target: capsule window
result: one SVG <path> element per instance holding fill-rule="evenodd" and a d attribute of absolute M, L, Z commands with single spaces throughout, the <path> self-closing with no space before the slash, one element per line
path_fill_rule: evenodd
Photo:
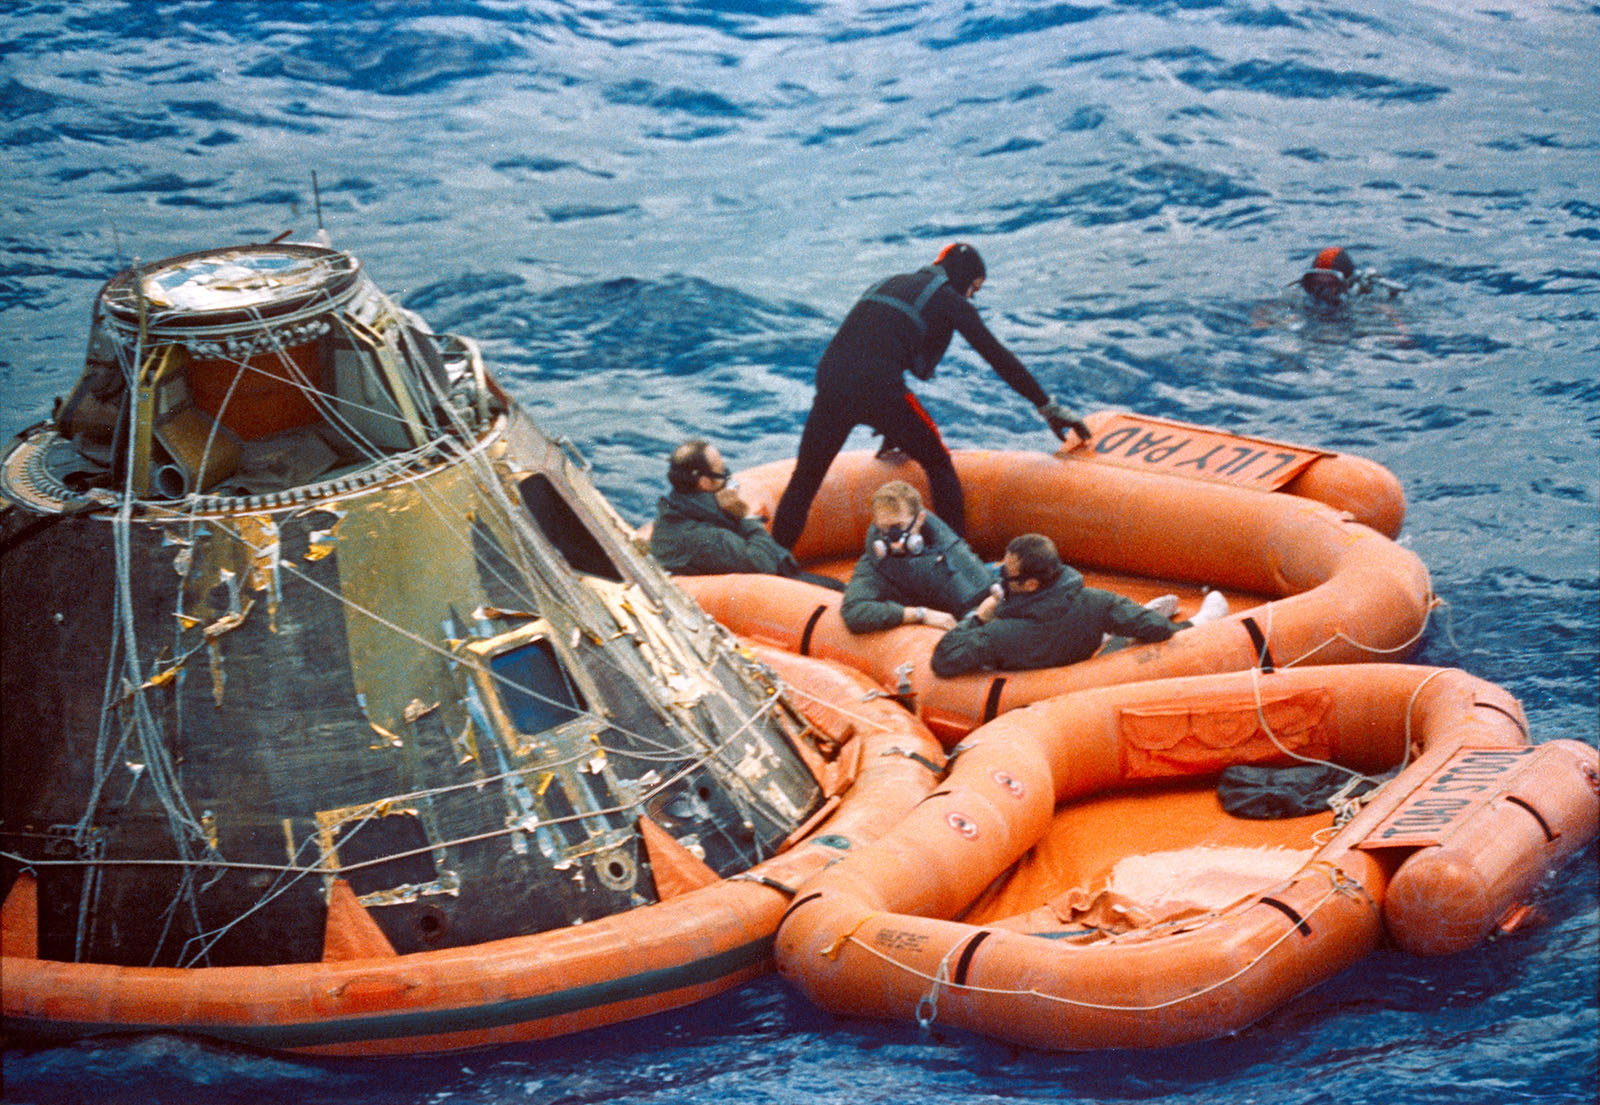
<path fill-rule="evenodd" d="M 520 492 L 524 505 L 541 531 L 576 571 L 618 582 L 623 581 L 622 573 L 592 533 L 547 477 L 535 473 L 520 482 Z"/>
<path fill-rule="evenodd" d="M 548 639 L 540 637 L 491 656 L 487 661 L 495 687 L 507 715 L 516 731 L 525 734 L 537 734 L 574 720 L 587 712 L 587 704 L 560 664 Z"/>

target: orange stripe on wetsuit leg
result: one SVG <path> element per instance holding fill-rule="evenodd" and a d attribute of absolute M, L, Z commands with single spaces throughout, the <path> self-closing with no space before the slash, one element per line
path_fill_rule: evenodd
<path fill-rule="evenodd" d="M 937 424 L 912 392 L 908 391 L 904 394 L 906 402 L 913 414 L 921 420 L 933 433 L 941 448 L 948 454 L 948 447 L 944 444 L 940 430 Z"/>

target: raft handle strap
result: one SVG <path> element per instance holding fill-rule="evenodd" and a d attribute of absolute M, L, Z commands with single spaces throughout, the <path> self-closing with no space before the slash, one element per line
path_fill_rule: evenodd
<path fill-rule="evenodd" d="M 825 605 L 818 605 L 807 620 L 802 633 L 798 647 L 798 651 L 801 656 L 809 656 L 812 636 L 816 626 L 823 615 L 829 608 Z"/>
<path fill-rule="evenodd" d="M 980 930 L 967 944 L 958 960 L 952 980 L 954 985 L 961 986 L 965 984 L 967 974 L 977 947 L 991 934 L 988 930 Z"/>
<path fill-rule="evenodd" d="M 991 721 L 997 716 L 1001 697 L 1007 678 L 1003 676 L 997 676 L 990 684 L 984 706 L 981 721 L 986 722 Z"/>
<path fill-rule="evenodd" d="M 937 1017 L 940 987 L 947 985 L 965 987 L 965 979 L 974 952 L 978 945 L 991 934 L 988 930 L 980 930 L 968 941 L 952 945 L 942 957 L 934 975 L 930 977 L 931 986 L 918 1002 L 915 1012 L 916 1019 L 922 1030 L 927 1031 Z M 949 971 L 950 960 L 958 947 L 963 948 L 953 978 Z"/>
<path fill-rule="evenodd" d="M 758 875 L 748 872 L 744 872 L 729 877 L 729 881 L 744 881 L 756 883 L 778 891 L 791 898 L 797 893 L 796 889 L 768 876 Z"/>
<path fill-rule="evenodd" d="M 1262 904 L 1272 906 L 1280 911 L 1291 920 L 1303 936 L 1311 936 L 1310 926 L 1301 915 L 1285 902 L 1273 897 L 1264 896 L 1258 900 Z"/>
<path fill-rule="evenodd" d="M 1275 669 L 1275 664 L 1265 636 L 1252 616 L 1244 616 L 1241 621 L 1249 634 L 1256 652 L 1257 665 L 1264 673 L 1272 673 Z"/>
<path fill-rule="evenodd" d="M 885 279 L 872 287 L 862 296 L 860 302 L 875 302 L 892 308 L 908 317 L 916 328 L 919 338 L 926 335 L 928 323 L 923 313 L 929 299 L 948 282 L 948 277 L 940 270 L 933 274 L 914 301 L 906 301 L 884 293 L 879 290 L 893 278 Z"/>
<path fill-rule="evenodd" d="M 821 891 L 808 894 L 793 901 L 781 916 L 775 930 L 780 929 L 789 916 L 795 912 L 799 907 L 822 896 Z"/>
<path fill-rule="evenodd" d="M 1506 795 L 1506 801 L 1523 809 L 1531 815 L 1539 824 L 1545 835 L 1547 842 L 1556 840 L 1559 834 L 1554 831 L 1546 819 L 1538 810 L 1525 800 L 1514 795 Z"/>
<path fill-rule="evenodd" d="M 1531 734 L 1524 720 L 1519 718 L 1515 714 L 1494 702 L 1475 699 L 1473 703 L 1474 708 L 1480 708 L 1492 710 L 1503 715 L 1511 720 L 1516 726 L 1525 739 L 1530 738 Z"/>
<path fill-rule="evenodd" d="M 942 776 L 946 770 L 946 765 L 941 765 L 917 752 L 903 749 L 896 747 L 886 751 L 881 755 L 886 756 L 898 755 L 909 759 L 924 767 L 936 776 Z"/>

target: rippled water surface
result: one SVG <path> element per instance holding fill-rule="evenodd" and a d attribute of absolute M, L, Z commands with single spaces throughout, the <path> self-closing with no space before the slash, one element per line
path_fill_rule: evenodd
<path fill-rule="evenodd" d="M 123 262 L 315 228 L 316 201 L 332 238 L 433 324 L 479 336 L 504 381 L 550 430 L 575 439 L 625 514 L 648 518 L 671 444 L 710 433 L 738 465 L 793 455 L 820 349 L 855 296 L 876 277 L 920 265 L 956 236 L 977 243 L 990 269 L 979 303 L 992 327 L 1060 398 L 1081 408 L 1124 407 L 1369 455 L 1399 474 L 1411 501 L 1405 536 L 1447 603 L 1418 660 L 1462 667 L 1507 686 L 1523 701 L 1538 738 L 1596 739 L 1600 244 L 1600 10 L 1541 0 L 1380 4 L 1333 0 L 1106 0 L 1100 3 L 455 0 L 433 3 L 1 3 L 0 10 L 0 368 L 7 435 L 43 417 L 79 370 L 93 294 Z M 1597 1075 L 1596 860 L 1592 845 L 1549 890 L 1541 927 L 1465 955 L 1426 961 L 1384 951 L 1227 1041 L 1151 1054 L 1055 1055 L 1016 1051 L 961 1034 L 847 1021 L 817 1012 L 775 978 L 681 1013 L 547 1044 L 435 1059 L 317 1064 L 156 1037 L 4 1052 L 7 1102 L 990 1102 L 1593 1102 Z M 960 347 L 921 394 L 953 445 L 1046 448 L 1053 443 L 1033 413 Z M 1311 310 L 1288 284 L 1329 243 L 1411 286 L 1404 296 Z"/>

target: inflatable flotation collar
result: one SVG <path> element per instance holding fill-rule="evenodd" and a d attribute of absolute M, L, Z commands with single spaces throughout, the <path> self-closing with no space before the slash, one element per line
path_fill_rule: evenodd
<path fill-rule="evenodd" d="M 1572 739 L 1530 744 L 1522 708 L 1506 690 L 1457 670 L 1376 664 L 1178 678 L 1081 691 L 1008 712 L 961 743 L 947 774 L 901 823 L 799 886 L 778 930 L 775 952 L 780 973 L 834 1012 L 957 1027 L 1034 1048 L 1170 1047 L 1236 1032 L 1377 949 L 1386 935 L 1415 955 L 1462 953 L 1517 918 L 1519 906 L 1597 832 L 1596 749 Z M 1400 769 L 1382 788 L 1312 819 L 1292 818 L 1265 830 L 1227 816 L 1205 782 L 1224 766 L 1310 761 L 1373 783 L 1375 773 Z M 1099 840 L 1099 829 L 1126 834 L 1127 845 Z"/>

